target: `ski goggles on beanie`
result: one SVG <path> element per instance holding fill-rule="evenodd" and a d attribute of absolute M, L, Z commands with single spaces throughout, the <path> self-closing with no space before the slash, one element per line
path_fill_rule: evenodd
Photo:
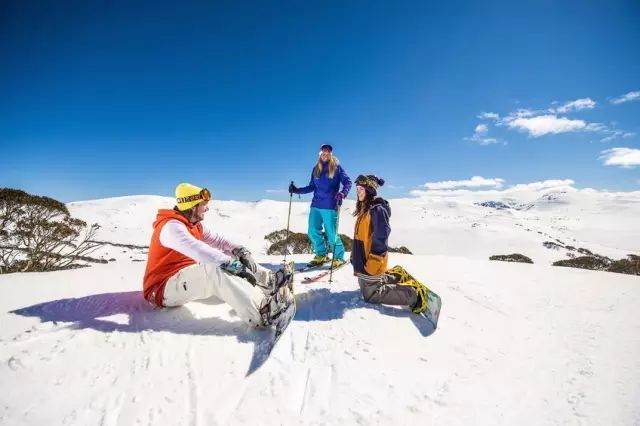
<path fill-rule="evenodd" d="M 332 153 L 333 149 L 331 145 L 329 144 L 322 144 L 320 148 L 320 152 L 321 154 L 323 150 L 326 150 L 330 152 L 328 153 Z"/>
<path fill-rule="evenodd" d="M 377 190 L 379 187 L 384 185 L 385 180 L 374 175 L 359 175 L 355 181 L 355 185 L 363 187 L 367 192 L 373 195 L 377 195 Z"/>
<path fill-rule="evenodd" d="M 210 201 L 212 198 L 210 191 L 205 188 L 201 188 L 191 184 L 185 183 L 181 183 L 176 188 L 176 205 L 180 211 L 185 211 L 190 209 L 204 201 Z"/>

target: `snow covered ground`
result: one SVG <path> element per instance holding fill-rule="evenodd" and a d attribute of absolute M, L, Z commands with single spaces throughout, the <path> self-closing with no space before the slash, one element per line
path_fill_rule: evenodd
<path fill-rule="evenodd" d="M 393 200 L 391 246 L 407 245 L 416 255 L 391 254 L 391 264 L 401 264 L 442 296 L 443 306 L 438 329 L 404 309 L 364 304 L 349 266 L 337 271 L 333 283 L 301 284 L 304 274 L 297 275 L 298 314 L 270 357 L 264 360 L 260 351 L 269 334 L 241 324 L 227 305 L 212 299 L 173 309 L 155 309 L 142 300 L 141 287 L 146 249 L 108 245 L 95 255 L 114 261 L 74 271 L 0 275 L 0 425 L 69 424 L 81 425 L 204 424 L 549 424 L 640 425 L 640 277 L 555 267 L 549 262 L 566 256 L 565 251 L 546 249 L 541 242 L 557 240 L 616 258 L 638 253 L 640 193 L 613 194 L 569 189 L 543 194 L 432 192 L 417 198 Z M 73 215 L 102 225 L 98 239 L 120 244 L 147 245 L 156 208 L 172 206 L 170 197 L 136 196 L 69 204 Z M 206 223 L 252 249 L 261 263 L 278 264 L 282 256 L 266 256 L 264 234 L 286 226 L 287 203 L 264 201 L 253 203 L 214 200 Z M 487 261 L 490 254 L 522 253 L 534 259 L 535 265 Z M 293 203 L 292 230 L 305 232 L 308 203 Z M 341 229 L 351 235 L 353 200 L 343 206 Z M 501 210 L 473 203 L 507 201 L 520 207 Z M 304 262 L 309 256 L 295 255 L 295 261 Z"/>

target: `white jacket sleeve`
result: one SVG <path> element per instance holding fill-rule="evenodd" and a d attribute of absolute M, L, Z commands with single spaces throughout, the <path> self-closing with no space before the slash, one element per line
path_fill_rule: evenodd
<path fill-rule="evenodd" d="M 210 246 L 218 249 L 229 255 L 232 255 L 232 250 L 240 246 L 233 243 L 226 239 L 220 235 L 212 232 L 203 225 L 203 241 Z"/>
<path fill-rule="evenodd" d="M 174 250 L 200 263 L 206 263 L 220 265 L 229 261 L 232 258 L 216 248 L 212 247 L 206 243 L 197 239 L 192 235 L 188 231 L 184 224 L 176 220 L 169 220 L 163 227 L 160 233 L 159 239 L 161 244 L 166 247 Z"/>

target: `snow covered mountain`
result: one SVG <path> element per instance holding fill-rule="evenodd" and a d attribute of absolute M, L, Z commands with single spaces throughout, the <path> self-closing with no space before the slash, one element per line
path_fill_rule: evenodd
<path fill-rule="evenodd" d="M 548 190 L 496 191 L 429 191 L 420 197 L 390 200 L 392 212 L 390 246 L 407 246 L 415 254 L 456 256 L 486 261 L 491 255 L 520 253 L 533 259 L 534 263 L 549 263 L 569 257 L 566 251 L 549 249 L 543 244 L 549 241 L 586 249 L 592 252 L 618 259 L 630 254 L 639 254 L 640 228 L 640 192 L 612 193 L 590 190 L 581 190 L 565 187 Z M 91 223 L 96 222 L 102 226 L 96 238 L 106 241 L 144 246 L 148 244 L 156 210 L 172 206 L 172 198 L 153 196 L 131 196 L 68 204 L 72 214 Z M 285 228 L 289 203 L 264 200 L 253 202 L 221 201 L 215 200 L 205 221 L 210 227 L 232 235 L 241 243 L 251 248 L 254 253 L 265 253 L 268 244 L 264 237 L 267 233 Z M 296 202 L 292 204 L 291 230 L 306 233 L 309 202 Z M 346 199 L 341 212 L 340 232 L 352 235 L 354 223 L 353 213 L 355 202 Z M 118 255 L 118 249 L 99 253 L 106 258 Z"/>
<path fill-rule="evenodd" d="M 270 357 L 262 360 L 258 348 L 268 335 L 242 324 L 226 304 L 214 299 L 174 309 L 155 309 L 142 300 L 140 291 L 146 250 L 156 209 L 172 207 L 171 197 L 135 196 L 68 204 L 73 215 L 101 225 L 97 239 L 111 242 L 94 255 L 111 261 L 83 269 L 46 273 L 0 275 L 0 424 L 102 424 L 106 425 L 159 424 L 567 424 L 640 425 L 640 316 L 636 315 L 640 297 L 640 277 L 549 266 L 553 260 L 567 257 L 565 251 L 546 248 L 543 243 L 551 240 L 616 258 L 640 251 L 640 193 L 609 193 L 568 188 L 563 190 L 506 192 L 430 191 L 415 198 L 391 200 L 391 246 L 408 246 L 416 255 L 391 254 L 390 264 L 401 264 L 442 296 L 443 304 L 438 330 L 406 310 L 365 304 L 349 266 L 338 271 L 332 283 L 301 284 L 302 274 L 297 275 L 298 315 Z M 278 264 L 282 256 L 266 256 L 264 234 L 286 227 L 287 203 L 264 200 L 252 203 L 214 200 L 206 221 L 210 227 L 251 248 L 261 263 Z M 305 232 L 309 203 L 295 202 L 292 209 L 291 230 Z M 516 252 L 532 257 L 534 265 L 488 261 L 490 255 Z M 352 234 L 354 201 L 346 201 L 341 216 L 341 232 Z M 295 261 L 304 262 L 309 256 L 295 255 Z"/>

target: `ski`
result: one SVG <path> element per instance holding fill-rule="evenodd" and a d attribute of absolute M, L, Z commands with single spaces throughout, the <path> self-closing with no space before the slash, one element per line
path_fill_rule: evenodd
<path fill-rule="evenodd" d="M 302 273 L 319 269 L 322 267 L 329 265 L 330 265 L 330 261 L 328 261 L 321 264 L 316 265 L 312 266 L 305 265 L 305 266 L 296 270 L 297 273 Z"/>
<path fill-rule="evenodd" d="M 325 277 L 331 274 L 331 270 L 324 270 L 324 271 L 318 274 L 308 277 L 304 277 L 302 281 L 302 283 L 311 283 L 316 282 Z M 350 262 L 346 262 L 341 265 L 333 268 L 334 272 L 348 264 Z"/>

